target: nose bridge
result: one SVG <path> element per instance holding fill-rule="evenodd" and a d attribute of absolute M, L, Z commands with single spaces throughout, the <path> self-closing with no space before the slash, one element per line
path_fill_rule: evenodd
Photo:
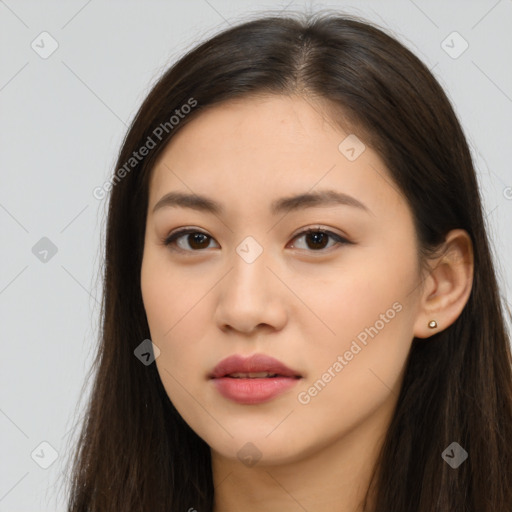
<path fill-rule="evenodd" d="M 285 309 L 279 299 L 279 283 L 267 267 L 272 265 L 269 259 L 270 251 L 266 251 L 261 243 L 251 236 L 247 236 L 236 247 L 230 262 L 231 271 L 227 274 L 221 288 L 216 316 L 220 327 L 228 325 L 237 330 L 249 332 L 261 324 L 267 324 L 277 328 L 285 319 Z"/>
<path fill-rule="evenodd" d="M 266 251 L 261 243 L 257 241 L 254 237 L 249 235 L 242 240 L 235 249 L 235 253 L 232 259 L 233 269 L 230 278 L 230 285 L 237 289 L 241 293 L 250 294 L 245 300 L 260 297 L 266 292 L 266 286 L 270 272 L 267 268 L 269 251 Z"/>
<path fill-rule="evenodd" d="M 260 259 L 263 253 L 268 253 L 268 251 L 264 251 L 263 245 L 257 239 L 250 235 L 248 235 L 240 242 L 236 248 L 236 252 L 239 257 L 242 261 L 248 265 L 251 265 L 255 262 Z"/>

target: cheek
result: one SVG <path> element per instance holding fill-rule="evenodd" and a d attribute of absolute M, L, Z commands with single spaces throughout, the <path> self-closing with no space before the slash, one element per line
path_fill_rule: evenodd
<path fill-rule="evenodd" d="M 410 293 L 416 281 L 416 273 L 415 260 L 411 257 L 397 258 L 370 253 L 366 256 L 360 252 L 355 252 L 343 259 L 338 267 L 319 272 L 316 280 L 310 276 L 295 279 L 297 293 L 303 298 L 312 314 L 298 315 L 297 319 L 303 318 L 302 328 L 311 329 L 310 336 L 304 338 L 314 340 L 315 349 L 332 347 L 336 350 L 343 349 L 346 344 L 358 337 L 361 342 L 370 337 L 368 330 L 375 334 L 375 328 L 380 335 L 387 332 L 389 336 L 408 315 L 403 313 L 414 294 Z M 318 333 L 315 337 L 312 332 Z"/>
<path fill-rule="evenodd" d="M 190 269 L 185 270 L 172 266 L 163 254 L 149 251 L 144 256 L 141 271 L 141 290 L 152 342 L 160 349 L 160 354 L 156 361 L 157 368 L 167 393 L 173 402 L 180 388 L 180 382 L 190 391 L 198 380 L 205 354 L 198 341 L 206 337 L 205 333 L 211 323 L 212 314 L 206 295 L 215 283 L 215 279 L 194 279 Z"/>
<path fill-rule="evenodd" d="M 209 287 L 203 281 L 195 283 L 186 277 L 186 273 L 178 271 L 169 272 L 170 266 L 154 255 L 146 254 L 141 271 L 141 290 L 152 341 L 161 351 L 155 362 L 157 370 L 167 395 L 187 423 L 197 427 L 208 423 L 208 418 L 200 413 L 204 411 L 190 398 L 200 396 L 201 392 L 198 375 L 201 364 L 201 353 L 198 344 L 193 342 L 204 337 L 203 330 L 207 324 L 205 318 L 204 303 L 201 299 Z M 204 429 L 203 437 L 208 440 L 208 429 Z"/>
<path fill-rule="evenodd" d="M 305 401 L 311 398 L 311 403 L 316 402 L 316 407 L 337 404 L 340 409 L 361 410 L 366 407 L 370 408 L 386 399 L 394 388 L 398 388 L 413 336 L 413 300 L 415 295 L 411 294 L 416 278 L 415 260 L 411 249 L 410 259 L 405 253 L 400 257 L 358 258 L 336 273 L 336 278 L 322 284 L 322 292 L 308 295 L 311 307 L 329 329 L 324 329 L 317 320 L 302 325 L 302 330 L 307 331 L 305 352 L 308 356 L 311 370 L 301 390 L 306 392 Z"/>
<path fill-rule="evenodd" d="M 201 302 L 207 291 L 211 286 L 205 279 L 195 280 L 189 270 L 183 270 L 171 264 L 165 255 L 165 250 L 162 255 L 154 251 L 148 251 L 144 256 L 141 271 L 141 289 L 144 306 L 150 329 L 154 342 L 160 341 L 166 347 L 171 339 L 183 339 L 182 335 L 176 337 L 176 333 L 183 329 L 184 324 L 190 329 L 190 318 L 201 313 Z M 196 326 L 200 322 L 196 322 L 191 324 Z"/>

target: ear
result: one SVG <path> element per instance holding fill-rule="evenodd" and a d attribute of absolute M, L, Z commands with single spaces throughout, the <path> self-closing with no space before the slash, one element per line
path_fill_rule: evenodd
<path fill-rule="evenodd" d="M 440 250 L 441 254 L 430 261 L 430 270 L 423 284 L 418 314 L 414 327 L 414 336 L 418 338 L 427 338 L 447 328 L 458 318 L 467 302 L 472 288 L 474 267 L 473 245 L 467 231 L 461 229 L 457 229 L 449 232 L 445 239 L 443 246 Z M 431 329 L 428 324 L 433 320 L 437 323 L 437 327 Z"/>

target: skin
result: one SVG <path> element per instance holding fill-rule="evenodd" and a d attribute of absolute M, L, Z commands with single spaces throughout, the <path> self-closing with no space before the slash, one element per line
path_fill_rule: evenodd
<path fill-rule="evenodd" d="M 449 232 L 444 249 L 430 264 L 432 271 L 422 271 L 411 211 L 376 152 L 368 147 L 352 162 L 337 148 L 348 134 L 328 120 L 320 104 L 300 97 L 275 95 L 233 101 L 208 109 L 183 128 L 168 144 L 152 170 L 141 280 L 142 295 L 153 342 L 161 351 L 156 364 L 167 394 L 189 426 L 211 446 L 216 512 L 245 511 L 359 511 L 373 466 L 394 411 L 413 337 L 426 338 L 450 325 L 460 315 L 471 290 L 473 266 L 470 239 L 462 229 Z M 303 375 L 297 385 L 269 402 L 257 405 L 240 405 L 221 396 L 206 376 L 220 360 L 234 353 L 246 355 L 261 353 L 271 355 Z M 367 210 L 346 205 L 319 206 L 272 216 L 269 206 L 274 199 L 321 189 L 333 189 L 350 195 L 366 205 Z M 226 211 L 220 215 L 179 207 L 152 209 L 161 197 L 174 190 L 205 195 L 221 203 Z M 367 343 L 338 373 L 332 370 L 333 364 L 350 349 L 354 340 L 398 302 L 401 309 Z M 171 232 L 190 226 L 210 236 L 198 250 L 189 236 L 182 236 L 176 251 L 162 243 Z M 339 244 L 332 238 L 319 249 L 302 233 L 307 227 L 322 228 L 347 238 L 352 244 Z M 255 239 L 264 252 L 249 264 L 235 250 L 248 235 Z M 300 403 L 297 394 L 306 392 L 330 369 L 335 376 L 307 403 Z M 257 448 L 245 448 L 260 460 L 250 467 L 236 455 L 249 442 Z M 433 318 L 440 325 L 436 330 L 427 328 Z"/>

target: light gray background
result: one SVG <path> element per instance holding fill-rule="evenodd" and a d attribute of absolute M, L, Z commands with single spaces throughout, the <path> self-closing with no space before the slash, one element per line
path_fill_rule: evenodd
<path fill-rule="evenodd" d="M 503 299 L 510 303 L 511 292 L 512 146 L 510 140 L 512 120 L 512 0 L 446 1 L 407 0 L 316 3 L 286 0 L 270 2 L 213 0 L 167 1 L 115 1 L 85 0 L 62 2 L 0 0 L 0 147 L 1 161 L 0 216 L 2 237 L 0 295 L 2 339 L 0 365 L 0 511 L 65 511 L 65 498 L 61 479 L 74 437 L 72 427 L 82 413 L 90 382 L 82 389 L 96 346 L 100 293 L 100 270 L 106 201 L 93 198 L 92 190 L 109 179 L 125 129 L 150 87 L 167 66 L 193 44 L 232 24 L 265 10 L 316 10 L 325 7 L 363 16 L 394 34 L 432 69 L 453 102 L 472 147 L 485 200 L 485 208 L 499 268 Z M 44 263 L 33 254 L 32 247 L 45 236 L 57 247 L 57 253 Z M 58 44 L 57 50 L 45 60 L 31 47 L 32 41 L 41 51 L 50 49 L 50 40 L 39 34 L 46 30 Z M 49 443 L 59 456 L 47 470 L 39 466 L 51 462 L 52 450 L 41 442 Z M 458 36 L 447 37 L 455 31 L 470 45 L 458 58 L 453 58 L 465 42 Z"/>

